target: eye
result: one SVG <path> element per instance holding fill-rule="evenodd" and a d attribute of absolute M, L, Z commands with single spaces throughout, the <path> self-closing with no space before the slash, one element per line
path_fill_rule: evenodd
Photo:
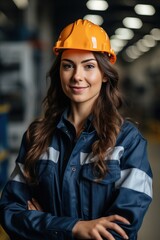
<path fill-rule="evenodd" d="M 95 65 L 93 64 L 87 64 L 86 66 L 85 64 L 85 69 L 89 70 L 95 68 Z"/>
<path fill-rule="evenodd" d="M 73 64 L 69 63 L 62 63 L 61 65 L 64 70 L 68 70 L 72 68 L 73 68 Z"/>

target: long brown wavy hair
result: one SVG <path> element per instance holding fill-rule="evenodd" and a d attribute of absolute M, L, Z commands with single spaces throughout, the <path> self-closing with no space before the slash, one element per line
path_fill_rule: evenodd
<path fill-rule="evenodd" d="M 107 172 L 107 167 L 105 163 L 104 158 L 108 149 L 112 149 L 114 146 L 123 121 L 122 117 L 119 112 L 119 110 L 122 104 L 122 98 L 118 86 L 119 77 L 117 71 L 109 61 L 108 55 L 105 53 L 93 52 L 94 55 L 98 63 L 100 70 L 104 73 L 104 77 L 108 78 L 106 83 L 102 83 L 102 87 L 99 95 L 97 99 L 94 104 L 92 112 L 93 116 L 93 125 L 96 131 L 98 136 L 98 140 L 93 143 L 92 148 L 93 154 L 98 156 L 97 160 L 94 164 L 94 169 L 98 174 L 98 179 L 103 179 Z M 61 52 L 57 57 L 53 65 L 47 75 L 47 79 L 51 82 L 46 96 L 43 102 L 44 109 L 44 113 L 43 117 L 39 118 L 31 123 L 28 129 L 26 134 L 27 144 L 27 150 L 25 160 L 25 164 L 24 169 L 27 180 L 31 183 L 36 183 L 36 176 L 35 165 L 41 154 L 47 151 L 49 145 L 51 141 L 54 131 L 62 113 L 66 107 L 70 106 L 70 100 L 64 93 L 61 86 L 60 77 L 60 70 Z"/>

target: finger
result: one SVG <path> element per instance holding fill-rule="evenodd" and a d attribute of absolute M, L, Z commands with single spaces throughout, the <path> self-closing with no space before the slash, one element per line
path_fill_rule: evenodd
<path fill-rule="evenodd" d="M 107 220 L 112 221 L 118 221 L 122 222 L 126 224 L 130 224 L 130 222 L 125 218 L 119 215 L 113 215 L 105 218 L 107 218 Z"/>
<path fill-rule="evenodd" d="M 31 210 L 29 201 L 27 201 L 27 204 L 28 210 Z"/>
<path fill-rule="evenodd" d="M 106 229 L 110 229 L 113 230 L 123 237 L 125 239 L 129 239 L 125 231 L 117 224 L 113 222 L 108 222 L 106 228 Z"/>
<path fill-rule="evenodd" d="M 37 210 L 42 211 L 42 209 L 40 205 L 36 200 L 37 199 L 32 198 L 32 202 L 36 209 Z"/>
<path fill-rule="evenodd" d="M 33 205 L 31 201 L 29 201 L 27 202 L 28 210 L 36 210 L 35 206 Z"/>
<path fill-rule="evenodd" d="M 99 226 L 98 233 L 99 231 L 100 236 L 105 237 L 105 239 L 110 240 L 115 240 L 115 239 L 112 234 L 103 227 L 104 226 Z M 97 240 L 97 238 L 95 239 Z"/>
<path fill-rule="evenodd" d="M 103 240 L 100 234 L 99 233 L 98 228 L 96 229 L 92 229 L 91 236 L 92 239 L 101 240 Z M 114 240 L 116 239 L 112 239 L 110 240 Z"/>

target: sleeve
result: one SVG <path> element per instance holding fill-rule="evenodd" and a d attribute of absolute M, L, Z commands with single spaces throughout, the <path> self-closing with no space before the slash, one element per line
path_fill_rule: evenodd
<path fill-rule="evenodd" d="M 72 239 L 72 229 L 75 224 L 79 219 L 75 218 L 67 217 L 58 217 L 46 212 L 36 211 L 27 210 L 27 202 L 31 197 L 32 187 L 27 185 L 23 173 L 22 164 L 25 153 L 25 137 L 23 137 L 22 143 L 20 149 L 19 154 L 16 161 L 16 165 L 14 170 L 8 182 L 3 190 L 0 202 L 0 223 L 11 239 L 16 240 L 21 240 L 19 239 L 27 240 L 32 239 L 36 240 L 63 239 L 65 235 L 70 239 Z"/>
<path fill-rule="evenodd" d="M 130 225 L 118 223 L 126 232 L 131 240 L 136 240 L 138 231 L 142 224 L 144 216 L 152 200 L 152 173 L 148 159 L 147 154 L 147 144 L 146 140 L 142 137 L 140 133 L 135 136 L 133 135 L 131 139 L 126 141 L 128 142 L 127 146 L 124 146 L 124 152 L 122 157 L 120 161 L 121 174 L 119 175 L 121 176 L 115 184 L 115 190 L 114 199 L 113 203 L 105 215 L 110 215 L 117 214 L 122 216 L 129 220 Z M 123 238 L 116 233 L 111 231 L 116 240 L 122 239 Z"/>

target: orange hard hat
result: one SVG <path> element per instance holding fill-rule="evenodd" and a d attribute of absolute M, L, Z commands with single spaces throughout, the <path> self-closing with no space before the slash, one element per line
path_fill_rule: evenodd
<path fill-rule="evenodd" d="M 102 27 L 91 22 L 91 21 L 79 19 L 73 23 L 70 24 L 63 29 L 59 36 L 58 40 L 53 48 L 54 54 L 58 55 L 60 49 L 73 49 L 86 50 L 100 52 L 107 52 L 111 63 L 115 64 L 116 60 L 116 56 L 114 52 L 111 48 L 109 37 Z"/>

